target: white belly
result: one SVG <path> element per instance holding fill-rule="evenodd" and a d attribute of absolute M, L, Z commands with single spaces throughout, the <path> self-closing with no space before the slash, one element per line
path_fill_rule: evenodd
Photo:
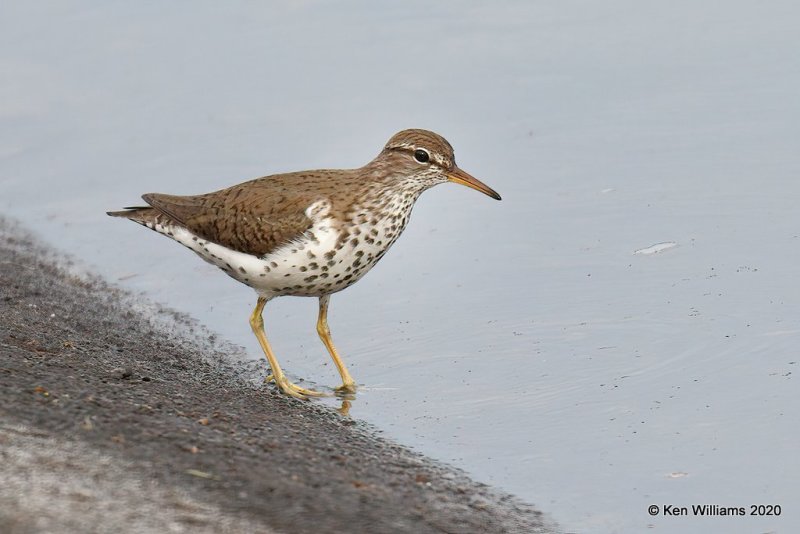
<path fill-rule="evenodd" d="M 306 296 L 319 296 L 339 291 L 356 282 L 372 268 L 399 236 L 408 221 L 408 213 L 403 217 L 378 221 L 369 224 L 365 221 L 347 227 L 345 237 L 328 216 L 328 205 L 323 201 L 309 207 L 307 213 L 314 222 L 311 228 L 299 238 L 261 257 L 232 250 L 198 236 L 183 227 L 158 222 L 145 224 L 152 229 L 168 236 L 195 252 L 206 261 L 218 267 L 235 279 L 255 289 L 262 297 L 269 298 L 285 295 Z"/>

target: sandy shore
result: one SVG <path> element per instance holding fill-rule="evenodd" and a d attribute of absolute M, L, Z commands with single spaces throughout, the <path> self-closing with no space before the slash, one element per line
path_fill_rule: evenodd
<path fill-rule="evenodd" d="M 52 532 L 369 532 L 528 533 L 557 531 L 555 526 L 533 507 L 469 479 L 462 472 L 435 462 L 376 435 L 365 425 L 318 404 L 290 399 L 249 380 L 253 366 L 235 361 L 229 348 L 202 335 L 185 320 L 88 275 L 75 274 L 65 259 L 42 247 L 23 230 L 0 217 L 0 509 L 0 531 L 5 533 Z"/>

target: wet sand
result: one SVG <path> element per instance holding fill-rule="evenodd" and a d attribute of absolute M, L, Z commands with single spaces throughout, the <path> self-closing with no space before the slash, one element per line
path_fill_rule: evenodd
<path fill-rule="evenodd" d="M 288 398 L 250 378 L 267 370 L 237 358 L 237 347 L 227 346 L 187 318 L 160 308 L 70 267 L 69 260 L 45 248 L 21 228 L 0 217 L 0 479 L 0 531 L 14 533 L 53 531 L 110 532 L 449 532 L 554 532 L 558 529 L 534 507 L 470 479 L 461 472 L 435 462 L 376 435 L 370 427 L 319 404 Z"/>

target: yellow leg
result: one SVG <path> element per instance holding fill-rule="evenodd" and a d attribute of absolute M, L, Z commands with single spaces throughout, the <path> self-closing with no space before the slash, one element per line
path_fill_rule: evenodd
<path fill-rule="evenodd" d="M 343 384 L 336 388 L 337 391 L 347 393 L 355 393 L 356 388 L 356 384 L 350 375 L 344 363 L 338 354 L 331 338 L 330 331 L 327 321 L 327 313 L 329 298 L 329 294 L 319 298 L 319 313 L 317 325 L 317 331 L 321 339 L 325 345 L 342 379 Z"/>
<path fill-rule="evenodd" d="M 267 301 L 264 297 L 259 297 L 255 308 L 250 318 L 250 325 L 262 348 L 268 361 L 272 371 L 272 378 L 284 393 L 294 397 L 303 399 L 308 396 L 323 396 L 324 393 L 306 389 L 298 386 L 289 381 L 283 372 L 268 342 L 264 331 L 263 324 L 262 311 Z"/>

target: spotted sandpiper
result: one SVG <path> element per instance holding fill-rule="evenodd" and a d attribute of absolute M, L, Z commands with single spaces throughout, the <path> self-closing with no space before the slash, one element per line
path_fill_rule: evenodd
<path fill-rule="evenodd" d="M 151 193 L 142 196 L 148 206 L 126 208 L 107 215 L 127 218 L 169 237 L 182 244 L 235 279 L 255 289 L 258 295 L 257 304 L 250 317 L 250 324 L 268 360 L 274 381 L 284 393 L 296 397 L 318 396 L 322 393 L 297 386 L 286 378 L 267 340 L 263 326 L 262 311 L 268 301 L 281 295 L 319 297 L 318 333 L 344 381 L 337 392 L 354 393 L 356 385 L 333 344 L 327 322 L 328 303 L 331 295 L 348 287 L 363 277 L 383 256 L 407 225 L 413 205 L 422 192 L 435 185 L 449 181 L 468 186 L 500 201 L 500 194 L 456 166 L 452 147 L 444 138 L 430 131 L 411 128 L 395 134 L 375 159 L 361 168 L 341 170 L 312 170 L 267 176 L 207 194 L 184 196 Z"/>

